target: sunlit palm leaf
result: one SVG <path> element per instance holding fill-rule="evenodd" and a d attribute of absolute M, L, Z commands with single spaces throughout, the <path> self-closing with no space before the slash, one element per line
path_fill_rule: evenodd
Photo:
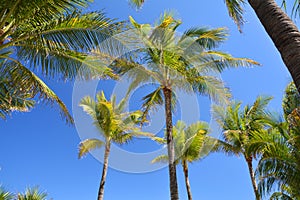
<path fill-rule="evenodd" d="M 5 189 L 1 186 L 0 189 L 0 199 L 3 200 L 14 200 L 14 195 L 10 192 Z"/>
<path fill-rule="evenodd" d="M 1 111 L 1 116 L 14 110 L 26 110 L 24 104 L 29 105 L 31 98 L 39 98 L 44 101 L 58 104 L 68 122 L 72 123 L 72 119 L 65 106 L 61 101 L 34 73 L 42 74 L 50 78 L 57 77 L 66 80 L 78 77 L 85 79 L 100 77 L 104 78 L 109 77 L 116 78 L 112 70 L 106 67 L 106 63 L 100 62 L 100 58 L 88 52 L 97 46 L 100 48 L 103 41 L 114 33 L 119 31 L 124 26 L 106 17 L 102 12 L 82 13 L 77 9 L 88 6 L 91 1 L 87 0 L 74 0 L 68 1 L 62 0 L 46 1 L 35 0 L 31 1 L 25 0 L 15 0 L 13 1 L 4 1 L 0 6 L 0 28 L 1 32 L 0 41 L 0 66 L 8 69 L 12 65 L 21 69 L 12 69 L 14 74 L 15 88 L 10 89 L 17 91 L 20 96 L 15 95 L 15 99 L 19 99 L 19 108 L 6 106 L 13 109 L 6 111 Z M 26 92 L 20 93 L 18 85 L 29 88 Z M 19 72 L 28 70 L 23 76 Z M 108 42 L 102 48 L 108 48 Z M 21 94 L 29 94 L 26 98 Z M 32 87 L 39 87 L 35 89 Z"/>
<path fill-rule="evenodd" d="M 225 3 L 227 7 L 229 15 L 234 21 L 237 25 L 240 32 L 241 32 L 242 25 L 245 23 L 243 16 L 244 12 L 243 5 L 244 7 L 245 1 L 243 0 L 225 0 Z"/>
<path fill-rule="evenodd" d="M 161 155 L 157 157 L 150 162 L 152 163 L 168 163 L 168 156 L 166 155 Z"/>
<path fill-rule="evenodd" d="M 17 200 L 46 200 L 47 196 L 47 193 L 45 192 L 40 191 L 37 187 L 33 188 L 29 188 L 25 191 L 26 192 L 22 194 L 18 194 L 17 196 Z"/>
<path fill-rule="evenodd" d="M 6 62 L 2 67 L 1 71 L 3 75 L 8 74 L 10 75 L 9 80 L 14 84 L 9 88 L 18 94 L 15 98 L 20 97 L 20 99 L 23 103 L 27 103 L 28 107 L 32 107 L 33 105 L 31 101 L 33 97 L 37 96 L 43 101 L 47 101 L 52 103 L 57 103 L 60 109 L 62 115 L 65 119 L 67 123 L 73 123 L 73 120 L 66 107 L 64 104 L 54 92 L 39 78 L 35 74 L 20 63 L 16 60 L 12 60 L 12 62 Z M 23 101 L 22 99 L 23 96 Z"/>
<path fill-rule="evenodd" d="M 79 152 L 78 157 L 80 158 L 87 154 L 89 152 L 90 152 L 95 149 L 100 148 L 105 144 L 104 142 L 98 139 L 89 139 L 82 141 L 79 146 Z"/>
<path fill-rule="evenodd" d="M 143 0 L 129 0 L 129 3 L 133 6 L 137 8 L 141 8 L 145 1 Z"/>
<path fill-rule="evenodd" d="M 116 97 L 112 96 L 110 100 L 106 98 L 106 97 L 103 91 L 96 94 L 96 100 L 94 100 L 90 97 L 85 97 L 81 100 L 80 105 L 86 113 L 90 115 L 93 119 L 93 123 L 98 129 L 101 135 L 105 138 L 105 142 L 95 138 L 93 139 L 88 139 L 80 143 L 79 148 L 79 157 L 81 157 L 92 150 L 102 147 L 105 143 L 112 142 L 119 144 L 123 144 L 128 142 L 134 138 L 132 137 L 148 137 L 154 140 L 155 139 L 154 135 L 150 133 L 142 132 L 138 126 L 140 122 L 141 124 L 142 111 L 136 110 L 138 111 L 124 112 L 124 108 L 127 98 L 127 96 L 118 103 L 116 103 Z"/>

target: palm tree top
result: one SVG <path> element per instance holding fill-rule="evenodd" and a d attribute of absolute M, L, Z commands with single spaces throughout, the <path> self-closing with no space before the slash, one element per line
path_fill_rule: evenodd
<path fill-rule="evenodd" d="M 249 149 L 253 135 L 262 134 L 267 134 L 266 128 L 271 126 L 275 123 L 274 120 L 275 116 L 267 110 L 267 106 L 270 101 L 273 98 L 269 96 L 258 96 L 253 104 L 244 106 L 244 108 L 241 107 L 241 102 L 234 101 L 226 108 L 219 106 L 213 106 L 213 115 L 215 119 L 219 125 L 223 130 L 222 136 L 224 141 L 220 141 L 216 146 L 217 151 L 222 151 L 229 154 L 237 154 L 235 155 L 244 154 L 246 157 L 255 156 L 257 152 L 250 151 Z"/>
<path fill-rule="evenodd" d="M 135 37 L 136 43 L 139 43 L 139 48 L 136 53 L 142 57 L 138 60 L 134 60 L 130 63 L 116 62 L 114 67 L 117 73 L 122 75 L 126 74 L 129 78 L 133 78 L 132 84 L 129 88 L 129 93 L 140 84 L 148 81 L 153 83 L 156 82 L 162 87 L 171 88 L 174 92 L 176 89 L 190 93 L 195 91 L 201 94 L 208 94 L 214 101 L 226 101 L 230 96 L 229 91 L 218 78 L 209 75 L 212 73 L 219 73 L 228 68 L 244 66 L 247 67 L 258 65 L 256 61 L 245 58 L 235 58 L 229 54 L 216 50 L 227 37 L 227 32 L 225 28 L 210 29 L 203 27 L 195 27 L 188 29 L 181 34 L 175 31 L 181 24 L 180 20 L 175 19 L 172 13 L 165 12 L 161 17 L 157 24 L 152 28 L 150 24 L 140 24 L 130 17 L 130 21 L 132 25 L 131 37 Z M 152 93 L 158 98 L 155 98 L 157 103 L 162 102 L 158 96 L 162 91 L 158 89 Z"/>
<path fill-rule="evenodd" d="M 48 193 L 39 190 L 38 187 L 33 187 L 35 188 L 30 188 L 26 189 L 25 193 L 20 193 L 17 195 L 17 199 L 20 200 L 46 200 L 47 194 Z"/>
<path fill-rule="evenodd" d="M 90 115 L 93 121 L 93 125 L 97 128 L 102 137 L 102 139 L 95 138 L 87 139 L 82 142 L 79 147 L 79 157 L 81 157 L 90 151 L 97 148 L 101 148 L 105 143 L 113 142 L 118 144 L 122 144 L 126 143 L 135 137 L 143 136 L 148 137 L 155 139 L 153 134 L 141 131 L 139 126 L 142 120 L 143 113 L 139 110 L 133 111 L 125 111 L 127 101 L 127 97 L 123 98 L 118 104 L 116 101 L 116 96 L 113 94 L 109 101 L 105 95 L 103 91 L 97 93 L 95 100 L 89 96 L 85 97 L 81 100 L 80 105 L 86 113 Z"/>
<path fill-rule="evenodd" d="M 181 161 L 194 162 L 202 158 L 206 154 L 205 147 L 205 142 L 208 138 L 209 128 L 208 123 L 200 121 L 194 123 L 187 126 L 185 122 L 178 120 L 173 128 L 173 135 L 174 139 L 176 163 L 178 164 Z M 161 155 L 156 158 L 152 160 L 152 163 L 163 162 L 168 162 L 168 155 Z"/>

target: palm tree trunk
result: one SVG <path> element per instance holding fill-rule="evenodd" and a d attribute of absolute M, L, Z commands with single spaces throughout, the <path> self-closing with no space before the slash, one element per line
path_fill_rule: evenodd
<path fill-rule="evenodd" d="M 182 163 L 184 172 L 186 187 L 188 196 L 188 200 L 192 200 L 192 196 L 191 189 L 188 176 L 188 165 L 186 161 L 184 160 Z"/>
<path fill-rule="evenodd" d="M 284 63 L 288 69 L 299 92 L 300 92 L 300 33 L 298 29 L 291 19 L 287 15 L 276 3 L 274 0 L 248 0 L 249 3 L 254 10 L 257 16 L 280 53 Z"/>
<path fill-rule="evenodd" d="M 106 141 L 104 157 L 104 160 L 103 167 L 101 180 L 98 193 L 98 200 L 103 200 L 104 194 L 104 187 L 106 179 L 108 166 L 108 161 L 110 150 L 110 146 L 111 142 L 110 141 Z"/>
<path fill-rule="evenodd" d="M 174 140 L 173 142 L 172 129 L 173 128 L 172 121 L 172 114 L 171 105 L 172 97 L 172 93 L 171 89 L 165 87 L 163 90 L 165 101 L 165 105 L 166 125 L 166 129 L 167 145 L 168 149 L 169 167 L 170 189 L 171 196 L 171 200 L 179 200 L 178 193 L 177 179 L 176 172 L 175 155 Z"/>
<path fill-rule="evenodd" d="M 257 185 L 255 179 L 254 172 L 252 164 L 252 159 L 253 161 L 252 157 L 247 158 L 245 157 L 247 164 L 251 180 L 253 189 L 255 194 L 256 200 L 260 200 L 261 199 L 259 194 Z"/>
<path fill-rule="evenodd" d="M 1 37 L 4 33 L 4 32 L 1 28 L 0 31 L 0 44 L 1 46 L 4 42 L 3 38 L 2 40 Z"/>

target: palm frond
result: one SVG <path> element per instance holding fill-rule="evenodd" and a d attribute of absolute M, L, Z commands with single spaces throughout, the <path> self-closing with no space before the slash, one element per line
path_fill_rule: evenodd
<path fill-rule="evenodd" d="M 98 54 L 94 55 L 86 52 L 96 48 L 102 50 L 104 55 L 105 54 L 109 55 L 113 53 L 110 49 L 117 49 L 115 48 L 110 48 L 119 42 L 110 38 L 113 33 L 111 29 L 117 30 L 110 27 L 118 27 L 101 13 L 90 13 L 83 15 L 79 13 L 74 13 L 64 19 L 62 19 L 57 22 L 53 21 L 54 25 L 50 24 L 45 24 L 46 30 L 36 30 L 36 34 L 30 32 L 31 35 L 22 37 L 19 33 L 14 33 L 17 35 L 15 39 L 1 46 L 17 46 L 17 54 L 20 60 L 29 61 L 29 65 L 34 69 L 42 67 L 42 73 L 49 77 L 59 76 L 65 79 L 79 77 L 86 79 L 96 77 L 107 76 L 114 77 L 113 72 L 106 66 L 111 62 L 102 62 Z M 28 30 L 32 30 L 29 26 Z"/>
<path fill-rule="evenodd" d="M 294 1 L 291 12 L 291 16 L 292 18 L 296 18 L 300 16 L 300 11 L 299 13 L 300 9 L 300 4 L 299 0 L 294 0 Z M 287 2 L 286 0 L 282 0 L 281 8 L 282 6 L 284 10 L 287 11 Z"/>
<path fill-rule="evenodd" d="M 232 18 L 238 27 L 239 31 L 242 32 L 242 26 L 245 22 L 243 17 L 244 11 L 243 7 L 245 3 L 245 1 L 243 0 L 225 0 L 225 3 L 227 7 L 229 16 Z"/>
<path fill-rule="evenodd" d="M 20 194 L 20 192 L 17 196 L 17 200 L 46 200 L 47 196 L 47 193 L 39 190 L 38 187 L 33 187 L 35 188 L 30 188 L 26 189 L 25 193 L 24 194 Z"/>
<path fill-rule="evenodd" d="M 197 122 L 190 124 L 185 130 L 185 148 L 187 148 L 187 150 L 187 154 L 191 154 L 190 158 L 195 158 L 198 156 L 201 149 L 209 132 L 209 126 L 206 122 L 198 121 Z M 192 151 L 190 152 L 188 152 L 188 151 Z"/>
<path fill-rule="evenodd" d="M 210 76 L 198 76 L 195 74 L 191 74 L 194 72 L 190 72 L 192 73 L 187 77 L 188 82 L 192 85 L 193 89 L 203 95 L 207 95 L 209 97 L 214 101 L 218 103 L 224 103 L 228 102 L 228 101 L 231 96 L 229 89 L 225 87 L 223 82 L 216 77 Z"/>
<path fill-rule="evenodd" d="M 0 117 L 6 120 L 6 116 L 10 114 L 11 112 L 16 111 L 26 112 L 28 111 L 34 106 L 35 102 L 32 98 L 32 96 L 25 91 L 22 90 L 22 86 L 14 83 L 11 74 L 8 72 L 4 73 L 2 73 L 2 77 L 0 79 Z"/>
<path fill-rule="evenodd" d="M 168 157 L 167 155 L 161 155 L 157 157 L 150 162 L 152 163 L 168 163 L 169 162 Z"/>
<path fill-rule="evenodd" d="M 16 0 L 10 1 L 4 0 L 0 6 L 0 10 L 6 12 L 2 12 L 4 16 L 1 17 L 2 20 L 0 24 L 2 28 L 6 21 L 12 20 L 12 15 L 14 20 L 18 23 L 26 21 L 28 19 L 34 18 L 38 18 L 45 21 L 53 17 L 59 17 L 65 12 L 72 12 L 80 7 L 87 7 L 92 0 L 73 0 L 69 1 L 61 0 L 47 0 L 43 1 L 35 0 Z"/>
<path fill-rule="evenodd" d="M 36 96 L 43 101 L 52 103 L 57 103 L 61 112 L 62 117 L 64 117 L 67 123 L 73 123 L 73 119 L 67 109 L 65 105 L 59 98 L 41 79 L 28 69 L 16 60 L 11 60 L 11 62 L 6 62 L 2 67 L 2 72 L 10 74 L 9 80 L 13 83 L 20 86 L 15 86 L 11 89 L 16 92 L 19 92 L 22 94 L 26 94 L 26 99 L 29 100 Z M 27 102 L 30 108 L 33 106 L 32 102 Z M 15 87 L 20 87 L 18 91 L 15 90 Z M 18 95 L 19 96 L 22 98 L 22 96 Z"/>
<path fill-rule="evenodd" d="M 189 49 L 195 42 L 200 48 L 205 49 L 209 49 L 216 48 L 218 47 L 220 43 L 224 42 L 227 38 L 227 30 L 224 28 L 211 29 L 205 28 L 194 27 L 189 29 L 184 32 L 180 39 L 179 43 L 182 48 L 187 49 Z M 189 50 L 184 50 L 187 51 Z"/>
<path fill-rule="evenodd" d="M 113 20 L 107 18 L 103 12 L 81 13 L 78 8 L 88 6 L 91 0 L 72 0 L 68 1 L 62 0 L 47 0 L 43 1 L 37 0 L 18 0 L 8 1 L 6 0 L 0 4 L 0 25 L 1 29 L 0 44 L 0 59 L 1 70 L 4 69 L 10 70 L 13 75 L 15 83 L 15 88 L 11 87 L 12 91 L 16 91 L 15 95 L 8 98 L 14 98 L 14 102 L 18 102 L 19 110 L 26 110 L 33 106 L 33 98 L 37 98 L 50 103 L 56 102 L 59 106 L 62 114 L 68 123 L 72 123 L 73 120 L 66 107 L 63 103 L 57 96 L 35 73 L 42 74 L 50 78 L 57 77 L 67 80 L 77 77 L 84 79 L 88 79 L 96 77 L 107 78 L 105 77 L 117 78 L 113 71 L 106 66 L 104 62 L 99 62 L 100 58 L 89 52 L 96 47 L 101 50 L 112 46 L 116 44 L 115 40 L 108 40 L 113 43 L 102 42 L 125 27 L 123 23 L 117 23 Z M 17 110 L 16 106 L 9 105 L 10 110 L 2 111 L 0 115 L 4 116 L 13 110 Z M 108 50 L 104 53 L 109 54 L 113 50 Z M 19 89 L 24 90 L 23 94 Z M 7 102 L 13 100 L 7 99 Z"/>
<path fill-rule="evenodd" d="M 241 154 L 241 150 L 240 147 L 232 145 L 232 144 L 225 142 L 221 140 L 215 139 L 215 144 L 211 150 L 211 152 L 220 152 L 224 153 L 229 156 L 234 156 L 232 155 L 239 156 Z"/>
<path fill-rule="evenodd" d="M 268 96 L 258 96 L 253 104 L 248 111 L 244 111 L 244 115 L 247 116 L 252 117 L 256 117 L 260 115 L 265 114 L 266 107 L 273 98 L 274 97 Z"/>
<path fill-rule="evenodd" d="M 198 71 L 208 70 L 206 68 L 210 69 L 212 71 L 219 72 L 219 73 L 225 70 L 225 69 L 243 67 L 251 67 L 260 65 L 259 63 L 251 59 L 247 58 L 236 58 L 229 54 L 223 52 L 217 51 L 204 51 L 206 52 L 202 52 L 201 56 L 197 59 L 200 59 L 199 64 L 195 64 Z M 197 63 L 197 60 L 195 60 L 195 63 Z"/>
<path fill-rule="evenodd" d="M 141 8 L 145 1 L 146 0 L 129 0 L 130 5 L 132 5 L 134 7 L 139 9 L 140 8 Z"/>
<path fill-rule="evenodd" d="M 96 111 L 95 112 L 96 107 L 96 103 L 91 97 L 87 96 L 88 97 L 85 97 L 81 100 L 79 105 L 83 108 L 83 110 L 93 118 L 93 120 L 97 120 Z"/>
<path fill-rule="evenodd" d="M 14 200 L 14 195 L 10 192 L 8 191 L 3 187 L 1 185 L 0 190 L 0 199 L 3 200 Z"/>
<path fill-rule="evenodd" d="M 283 110 L 284 112 L 284 116 L 286 120 L 288 116 L 290 114 L 291 114 L 294 109 L 300 106 L 300 94 L 299 94 L 295 85 L 293 82 L 290 82 L 286 87 L 283 100 L 282 103 Z"/>
<path fill-rule="evenodd" d="M 162 90 L 159 86 L 157 89 L 147 95 L 143 97 L 143 101 L 144 101 L 142 105 L 143 111 L 143 117 L 142 115 L 143 120 L 146 120 L 146 116 L 147 117 L 150 110 L 155 108 L 160 105 L 163 105 L 163 97 Z"/>
<path fill-rule="evenodd" d="M 83 141 L 79 144 L 79 150 L 78 157 L 81 158 L 89 152 L 90 152 L 95 149 L 100 148 L 105 144 L 104 142 L 98 139 L 93 138 L 91 139 L 87 139 Z"/>
<path fill-rule="evenodd" d="M 283 192 L 275 192 L 271 195 L 270 200 L 293 200 L 293 198 L 292 198 L 288 195 Z"/>

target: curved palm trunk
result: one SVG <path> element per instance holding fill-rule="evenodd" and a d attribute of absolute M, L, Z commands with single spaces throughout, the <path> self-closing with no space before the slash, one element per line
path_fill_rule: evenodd
<path fill-rule="evenodd" d="M 104 187 L 106 179 L 108 166 L 108 161 L 110 150 L 110 146 L 111 142 L 110 141 L 106 141 L 104 157 L 104 160 L 103 167 L 101 180 L 98 193 L 98 200 L 103 200 L 104 194 Z"/>
<path fill-rule="evenodd" d="M 174 140 L 173 142 L 172 129 L 172 114 L 171 105 L 172 97 L 172 93 L 171 89 L 167 88 L 164 88 L 163 90 L 165 101 L 165 105 L 166 125 L 166 133 L 168 150 L 169 166 L 170 189 L 171 196 L 171 200 L 179 200 L 178 193 L 177 179 L 176 172 L 175 155 Z"/>
<path fill-rule="evenodd" d="M 255 179 L 254 172 L 252 164 L 252 159 L 253 161 L 252 157 L 248 158 L 245 157 L 247 164 L 251 180 L 253 189 L 255 194 L 256 200 L 260 200 L 261 199 L 259 194 L 257 185 Z"/>
<path fill-rule="evenodd" d="M 300 93 L 300 33 L 297 27 L 293 22 L 276 3 L 274 0 L 247 0 L 256 13 L 257 16 L 275 45 L 280 53 L 283 60 L 290 73 L 297 88 Z"/>
<path fill-rule="evenodd" d="M 188 176 L 188 165 L 186 161 L 182 161 L 184 162 L 182 163 L 184 172 L 186 187 L 188 196 L 188 200 L 192 200 L 192 196 L 191 189 Z"/>

